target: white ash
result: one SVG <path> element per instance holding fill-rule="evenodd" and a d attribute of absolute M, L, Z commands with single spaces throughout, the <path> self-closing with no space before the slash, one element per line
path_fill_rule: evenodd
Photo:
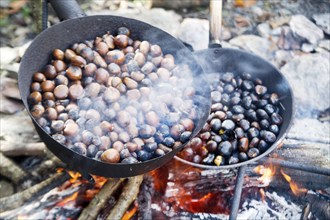
<path fill-rule="evenodd" d="M 289 219 L 300 219 L 302 212 L 302 208 L 299 206 L 291 202 L 289 199 L 279 195 L 275 192 L 265 192 L 265 201 L 257 200 L 246 200 L 243 204 L 241 210 L 238 215 L 237 219 L 245 219 L 266 220 Z"/>

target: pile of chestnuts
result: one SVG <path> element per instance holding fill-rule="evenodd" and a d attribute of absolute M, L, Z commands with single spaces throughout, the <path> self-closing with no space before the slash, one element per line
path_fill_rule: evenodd
<path fill-rule="evenodd" d="M 193 79 L 188 64 L 176 64 L 174 56 L 170 54 L 164 54 L 160 46 L 146 41 L 134 40 L 130 38 L 130 29 L 121 26 L 115 33 L 108 33 L 91 40 L 73 44 L 71 48 L 53 50 L 51 61 L 40 71 L 34 73 L 30 89 L 31 93 L 28 98 L 31 113 L 41 127 L 57 141 L 72 150 L 84 156 L 110 163 L 136 163 L 146 161 L 163 155 L 187 142 L 195 128 L 195 121 L 197 117 L 194 99 L 196 92 L 192 83 Z"/>
<path fill-rule="evenodd" d="M 235 75 L 231 72 L 210 74 L 209 78 L 211 89 L 211 96 L 212 100 L 211 111 L 207 121 L 197 136 L 192 139 L 178 155 L 181 158 L 194 163 L 217 166 L 235 164 L 246 161 L 255 157 L 268 150 L 271 145 L 276 141 L 279 130 L 283 120 L 280 114 L 281 110 L 278 94 L 268 92 L 268 88 L 264 85 L 260 79 L 254 78 L 250 74 L 246 73 L 239 75 Z"/>

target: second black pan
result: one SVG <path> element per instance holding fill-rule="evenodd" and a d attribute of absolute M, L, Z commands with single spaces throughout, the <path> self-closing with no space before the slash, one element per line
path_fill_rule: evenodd
<path fill-rule="evenodd" d="M 108 177 L 128 177 L 142 174 L 157 168 L 170 161 L 183 146 L 172 151 L 161 157 L 144 162 L 133 164 L 109 164 L 80 155 L 57 142 L 43 130 L 29 112 L 29 105 L 27 99 L 30 92 L 30 87 L 32 76 L 35 72 L 40 71 L 49 62 L 52 51 L 57 48 L 64 50 L 75 43 L 93 39 L 97 36 L 101 36 L 108 31 L 114 32 L 120 27 L 124 26 L 131 29 L 131 39 L 143 39 L 160 46 L 165 54 L 169 53 L 174 55 L 177 62 L 185 62 L 196 76 L 204 71 L 198 64 L 190 51 L 180 42 L 170 35 L 163 31 L 148 24 L 132 19 L 115 16 L 86 16 L 67 20 L 62 22 L 47 29 L 37 36 L 24 55 L 20 65 L 18 82 L 21 95 L 24 104 L 35 126 L 38 133 L 49 149 L 72 169 L 76 170 L 82 173 L 89 174 L 87 173 Z M 196 88 L 202 100 L 207 101 L 200 103 L 200 107 L 197 113 L 199 117 L 194 129 L 191 137 L 195 136 L 203 126 L 208 116 L 210 109 L 210 91 L 202 87 L 206 82 L 201 78 L 197 82 Z M 70 18 L 83 15 L 83 11 L 74 8 L 78 6 L 74 0 L 57 1 L 52 0 L 51 2 L 59 15 L 63 18 Z M 70 6 L 65 6 L 68 2 Z"/>
<path fill-rule="evenodd" d="M 222 74 L 227 72 L 231 72 L 237 75 L 241 75 L 244 73 L 249 73 L 254 78 L 259 78 L 268 89 L 268 93 L 277 93 L 280 98 L 280 113 L 283 118 L 283 123 L 280 127 L 279 133 L 276 140 L 269 149 L 258 156 L 245 162 L 229 165 L 216 166 L 197 164 L 186 161 L 178 157 L 176 159 L 188 164 L 204 169 L 230 169 L 242 166 L 256 161 L 272 152 L 282 141 L 291 125 L 293 116 L 294 104 L 292 90 L 286 78 L 272 65 L 265 60 L 255 55 L 237 49 L 221 48 L 213 48 L 194 52 L 194 55 L 202 66 L 206 74 Z"/>
<path fill-rule="evenodd" d="M 279 146 L 291 125 L 294 111 L 294 103 L 292 90 L 288 82 L 282 74 L 272 65 L 265 60 L 255 55 L 239 50 L 221 48 L 220 42 L 221 38 L 222 14 L 222 0 L 210 0 L 210 40 L 209 49 L 199 51 L 195 52 L 195 56 L 199 61 L 203 68 L 206 74 L 222 74 L 227 72 L 231 72 L 237 75 L 248 73 L 254 78 L 260 78 L 265 86 L 268 88 L 268 92 L 274 92 L 278 94 L 280 98 L 280 113 L 283 118 L 283 123 L 280 127 L 279 133 L 276 140 L 269 149 L 258 156 L 245 162 L 230 165 L 216 166 L 210 166 L 189 162 L 178 157 L 174 157 L 180 161 L 187 164 L 204 169 L 228 169 L 239 168 L 236 180 L 236 184 L 232 202 L 231 212 L 228 220 L 235 220 L 237 217 L 244 178 L 245 169 L 248 164 L 258 160 L 263 157 L 269 154 Z"/>

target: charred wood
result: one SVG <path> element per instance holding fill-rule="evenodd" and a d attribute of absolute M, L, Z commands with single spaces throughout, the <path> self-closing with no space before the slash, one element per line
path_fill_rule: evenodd
<path fill-rule="evenodd" d="M 107 218 L 107 220 L 120 219 L 122 218 L 126 211 L 134 200 L 137 198 L 139 192 L 140 186 L 143 180 L 143 175 L 138 176 L 132 177 L 128 179 L 128 182 L 124 187 L 119 199 L 114 207 L 110 212 Z"/>
<path fill-rule="evenodd" d="M 143 182 L 141 186 L 141 190 L 138 196 L 138 203 L 139 205 L 138 210 L 139 210 L 138 214 L 138 218 L 141 219 L 152 219 L 152 211 L 151 206 L 153 197 L 155 193 L 154 184 L 151 177 L 149 176 L 147 176 Z"/>
<path fill-rule="evenodd" d="M 12 195 L 7 197 L 1 198 L 0 201 L 1 206 L 0 207 L 0 212 L 2 212 L 17 208 L 18 207 L 39 195 L 40 195 L 51 189 L 52 189 L 57 186 L 64 183 L 66 180 L 70 179 L 70 176 L 66 173 L 59 173 L 55 174 L 51 177 L 25 190 Z M 1 219 L 1 215 L 0 213 L 0 217 Z"/>
<path fill-rule="evenodd" d="M 330 201 L 325 199 L 321 199 L 317 194 L 313 193 L 307 193 L 306 197 L 305 198 L 306 200 L 310 206 L 310 210 L 314 215 L 318 217 L 318 219 L 330 219 Z"/>
<path fill-rule="evenodd" d="M 123 178 L 121 179 L 109 179 L 107 182 L 98 193 L 84 210 L 83 210 L 78 219 L 81 220 L 89 220 L 96 219 L 100 211 L 106 204 L 115 191 L 117 190 L 124 180 Z"/>

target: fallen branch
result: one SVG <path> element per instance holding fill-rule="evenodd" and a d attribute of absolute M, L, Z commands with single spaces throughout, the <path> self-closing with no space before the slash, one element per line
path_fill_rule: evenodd
<path fill-rule="evenodd" d="M 26 178 L 28 174 L 22 169 L 13 161 L 4 155 L 0 152 L 0 175 L 6 177 L 11 180 L 16 184 L 20 183 L 20 182 Z"/>
<path fill-rule="evenodd" d="M 107 182 L 98 193 L 92 200 L 87 207 L 83 210 L 78 219 L 79 220 L 92 220 L 97 218 L 99 212 L 106 204 L 115 191 L 116 191 L 124 180 L 123 178 L 119 179 L 109 179 Z"/>
<path fill-rule="evenodd" d="M 128 183 L 126 184 L 120 197 L 113 209 L 110 212 L 107 218 L 107 220 L 120 219 L 122 218 L 126 211 L 134 200 L 137 198 L 139 191 L 140 186 L 143 180 L 143 175 L 139 175 L 141 176 L 137 176 L 129 178 Z"/>
<path fill-rule="evenodd" d="M 5 141 L 1 141 L 0 143 L 1 147 L 0 152 L 7 156 L 31 156 L 44 155 L 45 153 L 46 148 L 44 143 L 40 142 L 36 143 L 30 143 L 24 144 L 20 143 L 16 143 Z"/>
<path fill-rule="evenodd" d="M 0 201 L 1 206 L 0 207 L 0 212 L 11 210 L 16 208 L 22 205 L 33 197 L 36 196 L 40 195 L 46 191 L 47 190 L 52 189 L 57 186 L 60 185 L 69 179 L 70 179 L 70 176 L 66 173 L 57 173 L 51 177 L 27 189 L 21 192 L 19 192 L 10 196 L 1 198 Z M 1 217 L 1 213 L 0 214 L 0 219 Z"/>

